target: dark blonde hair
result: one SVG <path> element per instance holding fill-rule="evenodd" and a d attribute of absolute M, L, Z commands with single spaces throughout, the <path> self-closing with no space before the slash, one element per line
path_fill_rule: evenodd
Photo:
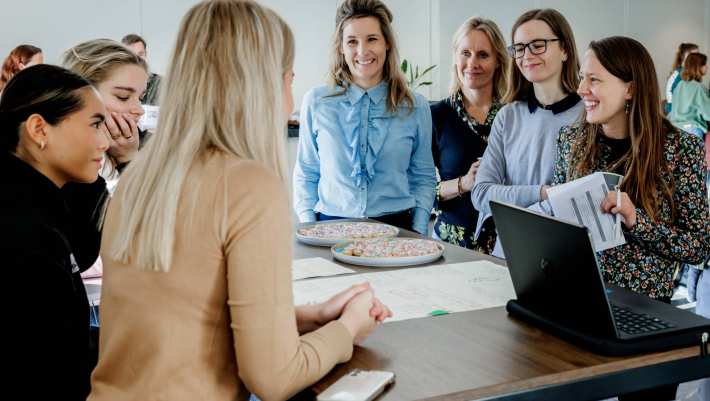
<path fill-rule="evenodd" d="M 694 43 L 681 43 L 678 47 L 675 55 L 674 60 L 670 74 L 671 74 L 677 69 L 682 66 L 684 60 L 690 52 L 694 50 L 699 49 L 698 45 Z"/>
<path fill-rule="evenodd" d="M 668 131 L 675 128 L 661 115 L 659 87 L 653 61 L 649 53 L 641 43 L 628 37 L 614 36 L 591 42 L 589 46 L 603 67 L 613 75 L 626 83 L 631 83 L 632 97 L 628 104 L 628 130 L 631 141 L 631 149 L 608 169 L 612 171 L 619 167 L 624 166 L 625 176 L 620 188 L 629 194 L 632 201 L 646 212 L 653 220 L 657 220 L 663 197 L 669 202 L 675 214 L 672 198 L 674 184 L 670 174 L 664 174 L 668 168 L 664 155 L 665 139 Z M 578 160 L 577 164 L 568 166 L 567 179 L 571 180 L 591 173 L 596 160 L 599 156 L 598 136 L 603 135 L 601 125 L 586 123 L 586 110 L 580 117 L 581 139 L 573 145 L 569 160 Z M 661 190 L 660 197 L 657 190 Z"/>
<path fill-rule="evenodd" d="M 475 30 L 483 32 L 488 38 L 495 54 L 498 65 L 494 74 L 493 83 L 493 98 L 501 101 L 508 87 L 508 71 L 510 60 L 506 51 L 505 41 L 501 32 L 497 25 L 491 20 L 479 17 L 471 17 L 462 24 L 457 30 L 453 37 L 452 47 L 454 64 L 452 72 L 451 84 L 449 94 L 452 101 L 457 94 L 462 88 L 462 84 L 459 79 L 456 64 L 457 55 L 456 50 L 462 39 L 471 32 Z"/>
<path fill-rule="evenodd" d="M 336 14 L 336 27 L 331 49 L 330 84 L 346 88 L 352 84 L 353 78 L 341 49 L 343 38 L 343 33 L 345 25 L 352 20 L 367 17 L 373 17 L 377 19 L 388 48 L 383 73 L 383 80 L 388 81 L 388 94 L 387 109 L 394 112 L 403 102 L 412 109 L 415 103 L 413 95 L 407 85 L 406 80 L 399 67 L 400 61 L 394 32 L 391 26 L 393 15 L 384 3 L 378 0 L 345 0 L 338 8 Z"/>
<path fill-rule="evenodd" d="M 67 50 L 63 56 L 63 67 L 75 72 L 87 79 L 93 84 L 97 85 L 107 79 L 115 67 L 125 65 L 136 65 L 148 72 L 148 65 L 144 59 L 136 55 L 129 49 L 122 44 L 113 40 L 107 39 L 96 39 L 81 43 Z"/>
<path fill-rule="evenodd" d="M 22 44 L 13 49 L 3 62 L 0 73 L 0 91 L 2 91 L 4 87 L 15 74 L 19 72 L 21 68 L 21 64 L 25 65 L 29 62 L 31 58 L 37 54 L 43 52 L 40 48 L 32 45 Z"/>
<path fill-rule="evenodd" d="M 681 74 L 681 78 L 685 81 L 689 81 L 693 80 L 696 81 L 701 82 L 703 78 L 703 74 L 702 69 L 707 63 L 707 55 L 700 53 L 690 53 L 686 58 L 684 62 Z"/>
<path fill-rule="evenodd" d="M 579 84 L 579 61 L 573 32 L 569 24 L 562 14 L 553 9 L 534 9 L 523 14 L 518 18 L 513 26 L 511 33 L 511 43 L 513 43 L 516 30 L 525 23 L 534 20 L 539 20 L 545 22 L 550 28 L 559 40 L 559 44 L 561 48 L 567 55 L 567 59 L 564 63 L 561 78 L 563 90 L 567 93 L 571 93 L 575 92 Z M 532 83 L 527 80 L 517 67 L 515 62 L 512 62 L 509 67 L 510 85 L 505 96 L 505 102 L 508 103 L 518 100 L 524 99 L 532 92 Z"/>

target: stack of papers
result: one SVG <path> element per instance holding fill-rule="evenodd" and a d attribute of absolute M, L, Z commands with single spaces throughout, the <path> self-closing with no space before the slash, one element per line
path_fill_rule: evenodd
<path fill-rule="evenodd" d="M 293 281 L 295 305 L 320 303 L 355 284 L 370 282 L 376 296 L 393 311 L 394 316 L 386 322 L 433 316 L 455 312 L 460 312 L 495 307 L 505 305 L 508 300 L 515 298 L 515 293 L 507 268 L 500 266 L 488 261 L 475 261 L 455 264 L 413 268 L 300 281 Z"/>
<path fill-rule="evenodd" d="M 585 226 L 590 233 L 595 251 L 598 252 L 627 243 L 622 231 L 617 232 L 614 215 L 609 213 L 602 213 L 601 205 L 609 190 L 605 173 L 597 172 L 570 182 L 549 188 L 547 192 L 550 204 L 555 217 L 574 223 Z"/>

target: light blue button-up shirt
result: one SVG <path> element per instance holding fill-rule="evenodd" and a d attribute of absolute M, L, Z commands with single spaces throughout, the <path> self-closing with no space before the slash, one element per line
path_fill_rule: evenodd
<path fill-rule="evenodd" d="M 432 122 L 428 101 L 422 96 L 415 93 L 415 106 L 413 110 L 402 104 L 396 112 L 387 111 L 388 86 L 385 81 L 366 91 L 353 84 L 342 94 L 331 96 L 343 89 L 324 86 L 313 89 L 305 95 L 301 108 L 298 155 L 293 175 L 294 207 L 301 223 L 316 221 L 316 213 L 351 218 L 374 217 L 414 208 L 413 229 L 423 234 L 427 233 L 428 223 L 435 196 L 436 179 L 431 147 Z"/>

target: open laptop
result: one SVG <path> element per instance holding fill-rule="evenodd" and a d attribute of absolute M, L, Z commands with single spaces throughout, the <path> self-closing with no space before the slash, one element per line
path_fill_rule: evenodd
<path fill-rule="evenodd" d="M 620 287 L 604 283 L 588 231 L 585 227 L 500 202 L 490 201 L 492 213 L 506 257 L 517 298 L 508 302 L 507 309 L 512 316 L 536 325 L 564 339 L 601 354 L 620 355 L 654 351 L 700 344 L 703 333 L 710 333 L 710 320 Z"/>

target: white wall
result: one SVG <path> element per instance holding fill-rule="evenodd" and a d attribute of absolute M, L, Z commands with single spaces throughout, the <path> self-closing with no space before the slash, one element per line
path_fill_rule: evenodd
<path fill-rule="evenodd" d="M 449 83 L 451 59 L 451 35 L 468 16 L 479 15 L 495 20 L 509 42 L 511 25 L 522 11 L 537 7 L 555 7 L 567 17 L 574 30 L 579 50 L 583 51 L 591 40 L 605 36 L 623 34 L 636 38 L 646 45 L 654 58 L 661 85 L 667 76 L 677 44 L 683 41 L 697 42 L 704 53 L 710 51 L 710 0 L 496 0 L 385 0 L 395 15 L 394 24 L 400 47 L 400 55 L 421 66 L 438 65 L 433 75 L 434 85 L 419 91 L 433 100 L 445 96 Z M 149 61 L 154 71 L 165 72 L 181 16 L 198 0 L 28 0 L 3 7 L 0 19 L 0 55 L 4 55 L 17 44 L 25 42 L 37 45 L 44 49 L 47 62 L 59 63 L 61 52 L 80 41 L 100 37 L 119 39 L 126 33 L 140 33 L 149 43 Z M 297 50 L 294 89 L 297 104 L 308 89 L 325 82 L 335 13 L 339 0 L 261 0 L 282 15 L 295 31 Z"/>

